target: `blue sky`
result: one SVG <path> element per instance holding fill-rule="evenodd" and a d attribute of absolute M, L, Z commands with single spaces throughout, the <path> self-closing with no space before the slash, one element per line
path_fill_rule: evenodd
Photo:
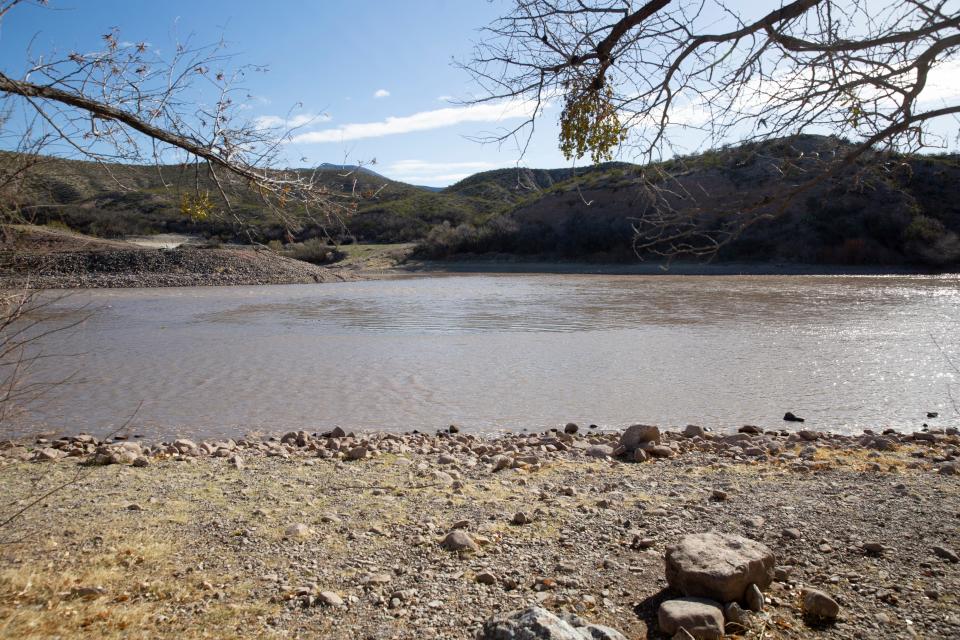
<path fill-rule="evenodd" d="M 51 0 L 49 7 L 21 6 L 5 18 L 0 35 L 0 69 L 20 75 L 28 45 L 37 53 L 48 51 L 91 51 L 102 47 L 101 37 L 110 27 L 118 27 L 122 40 L 144 41 L 161 50 L 191 35 L 195 43 L 212 43 L 224 37 L 236 62 L 267 65 L 268 73 L 249 75 L 243 85 L 255 98 L 249 101 L 251 117 L 279 118 L 318 116 L 288 150 L 292 165 L 377 160 L 374 169 L 392 178 L 420 184 L 446 185 L 475 172 L 515 164 L 520 156 L 515 145 L 482 145 L 466 138 L 521 121 L 503 118 L 503 107 L 464 109 L 447 101 L 468 98 L 475 89 L 467 73 L 451 64 L 452 59 L 467 59 L 480 28 L 504 11 L 505 2 L 474 0 L 356 0 L 352 2 L 315 1 L 127 0 Z M 535 141 L 523 159 L 525 166 L 552 167 L 569 165 L 557 149 L 556 115 L 539 125 Z"/>
<path fill-rule="evenodd" d="M 179 40 L 190 38 L 196 45 L 226 40 L 237 64 L 266 65 L 268 73 L 249 75 L 242 85 L 250 95 L 245 113 L 264 122 L 309 121 L 285 150 L 290 166 L 377 161 L 374 169 L 392 178 L 417 184 L 444 186 L 478 171 L 515 165 L 550 168 L 571 165 L 558 150 L 557 106 L 548 107 L 522 160 L 517 144 L 482 145 L 470 139 L 517 124 L 524 105 L 515 105 L 511 112 L 497 105 L 465 106 L 454 103 L 478 92 L 467 73 L 451 63 L 469 58 L 480 28 L 510 10 L 509 0 L 231 0 L 50 0 L 48 8 L 20 5 L 0 24 L 0 69 L 16 77 L 23 74 L 28 48 L 35 54 L 102 49 L 101 36 L 111 28 L 118 27 L 122 41 L 146 42 L 163 56 Z M 940 99 L 957 99 L 958 60 L 940 70 L 939 96 L 931 87 L 923 94 Z M 956 148 L 956 121 L 946 121 L 939 126 Z M 751 16 L 762 9 L 744 0 L 731 2 Z M 686 150 L 694 151 L 698 142 L 689 140 Z"/>

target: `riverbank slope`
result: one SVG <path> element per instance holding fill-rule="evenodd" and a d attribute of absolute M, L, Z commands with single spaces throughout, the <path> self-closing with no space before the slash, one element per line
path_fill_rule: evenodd
<path fill-rule="evenodd" d="M 4 228 L 4 241 L 0 251 L 0 286 L 5 288 L 26 287 L 42 289 L 281 284 L 330 282 L 361 278 L 354 270 L 343 268 L 334 270 L 278 255 L 272 251 L 249 247 L 231 246 L 219 248 L 185 245 L 173 249 L 149 248 L 118 240 L 105 240 L 64 230 L 28 225 L 11 225 Z"/>

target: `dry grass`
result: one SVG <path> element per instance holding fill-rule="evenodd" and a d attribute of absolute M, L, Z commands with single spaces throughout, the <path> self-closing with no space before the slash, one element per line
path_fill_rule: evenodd
<path fill-rule="evenodd" d="M 255 618 L 265 616 L 276 606 L 248 601 L 249 583 L 234 576 L 217 575 L 202 568 L 199 549 L 190 544 L 196 509 L 203 496 L 215 497 L 214 490 L 200 482 L 194 495 L 164 500 L 162 509 L 147 502 L 141 512 L 125 508 L 143 487 L 129 486 L 109 495 L 102 489 L 116 479 L 123 483 L 124 469 L 106 468 L 96 470 L 97 476 L 83 478 L 79 484 L 53 496 L 26 515 L 20 529 L 29 535 L 23 542 L 0 545 L 0 638 L 143 638 L 176 636 L 187 639 L 248 636 L 246 629 L 262 628 Z M 19 465 L 19 473 L 3 469 L 6 496 L 26 496 L 73 473 L 72 464 L 44 465 Z M 81 493 L 94 484 L 100 492 L 91 499 Z M 45 476 L 34 477 L 41 468 Z"/>

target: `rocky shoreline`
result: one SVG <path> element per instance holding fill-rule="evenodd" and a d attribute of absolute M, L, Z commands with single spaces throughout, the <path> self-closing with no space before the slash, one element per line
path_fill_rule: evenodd
<path fill-rule="evenodd" d="M 910 433 L 866 432 L 860 436 L 744 427 L 737 433 L 714 433 L 692 425 L 677 433 L 638 424 L 618 433 L 585 430 L 570 424 L 564 429 L 481 438 L 452 429 L 430 434 L 291 432 L 270 438 L 145 444 L 80 435 L 0 445 L 0 483 L 5 489 L 7 511 L 45 497 L 0 533 L 23 541 L 0 545 L 0 628 L 15 637 L 205 636 L 251 637 L 552 639 L 697 637 L 834 638 L 955 637 L 959 636 L 960 438 L 955 428 Z M 731 560 L 701 567 L 704 557 Z"/>

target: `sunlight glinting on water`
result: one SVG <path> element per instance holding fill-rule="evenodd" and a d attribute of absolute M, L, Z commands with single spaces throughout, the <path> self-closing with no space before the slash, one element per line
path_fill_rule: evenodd
<path fill-rule="evenodd" d="M 758 276 L 749 277 L 516 275 L 447 277 L 299 286 L 80 291 L 62 304 L 88 303 L 96 312 L 86 324 L 47 349 L 84 352 L 83 356 L 49 364 L 45 376 L 76 369 L 80 382 L 56 389 L 26 415 L 28 427 L 103 433 L 123 422 L 142 399 L 134 430 L 149 435 L 237 436 L 252 430 L 327 429 L 333 426 L 367 429 L 434 429 L 454 422 L 474 431 L 541 429 L 571 421 L 615 427 L 637 422 L 729 428 L 748 423 L 781 428 L 784 410 L 807 417 L 806 426 L 849 432 L 867 428 L 919 428 L 927 411 L 940 411 L 947 421 L 953 412 L 947 391 L 960 383 L 947 358 L 960 362 L 960 278 L 918 276 L 888 277 Z"/>

